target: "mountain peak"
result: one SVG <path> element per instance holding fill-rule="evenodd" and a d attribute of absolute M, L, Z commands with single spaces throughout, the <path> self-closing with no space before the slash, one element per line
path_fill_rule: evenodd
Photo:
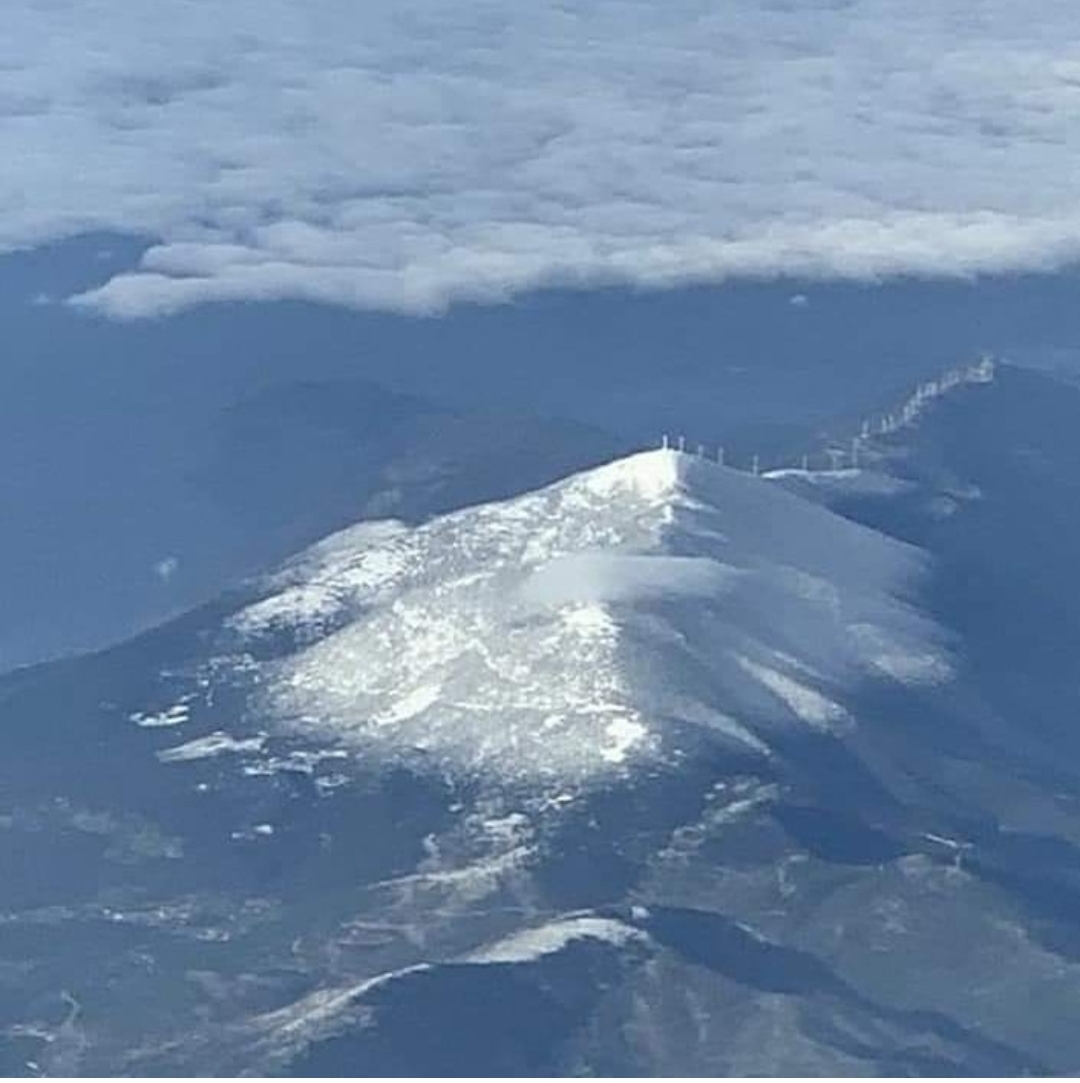
<path fill-rule="evenodd" d="M 281 725 L 392 757 L 434 763 L 441 771 L 561 788 L 647 761 L 678 759 L 695 740 L 717 740 L 768 753 L 770 730 L 791 725 L 831 730 L 851 725 L 842 690 L 867 674 L 903 680 L 937 679 L 946 671 L 931 624 L 897 599 L 922 566 L 918 552 L 790 494 L 769 482 L 666 448 L 634 454 L 514 499 L 466 509 L 411 530 L 398 524 L 361 524 L 316 546 L 268 584 L 268 595 L 235 618 L 234 629 L 252 639 L 287 628 L 302 646 L 268 668 L 264 705 Z"/>
<path fill-rule="evenodd" d="M 578 475 L 582 484 L 597 494 L 614 497 L 629 490 L 645 498 L 662 499 L 676 494 L 684 488 L 693 460 L 690 455 L 672 449 L 664 448 L 643 451 L 628 455 Z"/>

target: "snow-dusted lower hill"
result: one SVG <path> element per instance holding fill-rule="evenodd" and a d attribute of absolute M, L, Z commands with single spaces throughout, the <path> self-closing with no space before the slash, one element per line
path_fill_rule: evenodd
<path fill-rule="evenodd" d="M 231 622 L 248 643 L 286 631 L 304 647 L 267 667 L 262 703 L 276 724 L 361 749 L 412 760 L 418 754 L 453 773 L 487 775 L 501 782 L 569 784 L 643 761 L 675 762 L 693 741 L 712 736 L 763 752 L 778 726 L 837 732 L 855 724 L 845 703 L 845 690 L 870 678 L 932 683 L 946 679 L 950 669 L 939 632 L 905 600 L 924 563 L 919 552 L 763 481 L 679 452 L 662 450 L 634 454 L 523 497 L 460 511 L 413 530 L 380 522 L 344 531 L 313 548 L 274 580 L 272 593 L 244 610 Z"/>

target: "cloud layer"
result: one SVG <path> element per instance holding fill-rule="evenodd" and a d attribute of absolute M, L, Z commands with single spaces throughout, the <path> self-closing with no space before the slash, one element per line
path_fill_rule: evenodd
<path fill-rule="evenodd" d="M 867 277 L 903 272 L 953 274 L 1055 265 L 1080 256 L 1080 25 L 1073 0 L 580 0 L 519 4 L 481 0 L 7 0 L 0 63 L 0 248 L 25 246 L 95 228 L 145 233 L 161 239 L 138 267 L 81 300 L 119 316 L 147 315 L 214 298 L 310 297 L 369 307 L 430 312 L 457 298 L 488 298 L 547 283 L 632 282 L 651 285 L 780 272 Z"/>

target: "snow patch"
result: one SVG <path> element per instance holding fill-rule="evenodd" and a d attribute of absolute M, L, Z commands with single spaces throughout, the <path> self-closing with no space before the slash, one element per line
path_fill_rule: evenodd
<path fill-rule="evenodd" d="M 359 524 L 339 532 L 316 544 L 268 583 L 277 590 L 267 597 L 245 608 L 230 621 L 230 627 L 244 636 L 257 636 L 284 629 L 317 633 L 329 626 L 343 611 L 379 599 L 406 572 L 409 561 L 408 546 L 394 546 L 395 540 L 403 537 L 406 528 L 395 520 Z"/>
<path fill-rule="evenodd" d="M 220 730 L 209 735 L 157 752 L 157 758 L 163 763 L 186 762 L 220 755 L 226 753 L 257 752 L 262 750 L 266 737 L 261 735 L 248 738 L 234 738 Z"/>
<path fill-rule="evenodd" d="M 617 920 L 592 916 L 578 916 L 557 921 L 532 929 L 524 930 L 469 954 L 463 961 L 475 964 L 514 964 L 530 962 L 561 951 L 574 942 L 582 940 L 594 940 L 621 947 L 632 942 L 646 943 L 649 937 L 640 930 Z"/>
<path fill-rule="evenodd" d="M 275 1042 L 284 1044 L 309 1040 L 333 1023 L 344 1012 L 367 993 L 400 978 L 430 970 L 430 964 L 419 963 L 378 974 L 350 985 L 318 990 L 291 1004 L 256 1017 L 252 1021 L 256 1029 L 272 1036 Z"/>
<path fill-rule="evenodd" d="M 261 823 L 245 829 L 231 831 L 230 838 L 235 841 L 241 841 L 252 840 L 258 838 L 267 838 L 273 836 L 275 832 L 274 825 L 267 823 Z"/>
<path fill-rule="evenodd" d="M 680 454 L 672 450 L 666 450 L 642 452 L 606 464 L 580 476 L 576 484 L 571 486 L 571 499 L 577 499 L 586 494 L 608 500 L 629 495 L 655 501 L 667 499 L 680 488 L 682 483 L 682 462 Z"/>
<path fill-rule="evenodd" d="M 190 706 L 186 700 L 177 703 L 161 711 L 154 713 L 135 712 L 129 715 L 129 720 L 141 728 L 168 728 L 182 725 L 190 719 Z"/>
<path fill-rule="evenodd" d="M 325 761 L 341 761 L 351 759 L 350 753 L 345 749 L 325 748 L 323 749 L 292 749 L 280 755 L 268 756 L 246 763 L 243 768 L 243 775 L 250 777 L 267 777 L 283 772 L 299 772 L 313 777 L 318 767 Z"/>
<path fill-rule="evenodd" d="M 609 722 L 606 727 L 607 742 L 601 749 L 601 755 L 608 763 L 621 763 L 625 761 L 635 745 L 646 739 L 649 730 L 642 722 L 626 717 L 619 717 Z"/>
<path fill-rule="evenodd" d="M 830 731 L 848 719 L 846 709 L 807 685 L 779 671 L 740 656 L 737 660 L 740 666 L 749 673 L 784 704 L 796 717 L 814 728 Z"/>
<path fill-rule="evenodd" d="M 378 726 L 390 725 L 406 721 L 426 711 L 438 702 L 441 686 L 435 683 L 421 685 L 408 691 L 401 698 L 394 701 L 388 709 L 373 716 L 373 722 Z"/>

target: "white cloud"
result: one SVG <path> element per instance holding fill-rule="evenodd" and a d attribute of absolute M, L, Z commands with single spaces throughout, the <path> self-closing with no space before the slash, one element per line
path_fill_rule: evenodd
<path fill-rule="evenodd" d="M 501 0 L 61 0 L 7 0 L 0 56 L 0 247 L 23 246 L 97 227 L 161 237 L 141 267 L 82 300 L 124 317 L 166 311 L 207 299 L 302 296 L 372 307 L 433 311 L 455 298 L 491 298 L 539 284 L 619 281 L 659 284 L 778 272 L 868 277 L 900 272 L 966 274 L 983 270 L 1051 266 L 1080 256 L 1080 215 L 1073 190 L 1080 157 L 1080 27 L 1074 0 L 730 0 L 599 0 L 508 4 Z"/>
<path fill-rule="evenodd" d="M 583 552 L 558 557 L 536 568 L 523 585 L 522 595 L 531 604 L 548 608 L 621 602 L 659 596 L 707 595 L 720 593 L 739 575 L 736 571 L 707 558 L 680 556 L 664 556 L 598 552 Z"/>

